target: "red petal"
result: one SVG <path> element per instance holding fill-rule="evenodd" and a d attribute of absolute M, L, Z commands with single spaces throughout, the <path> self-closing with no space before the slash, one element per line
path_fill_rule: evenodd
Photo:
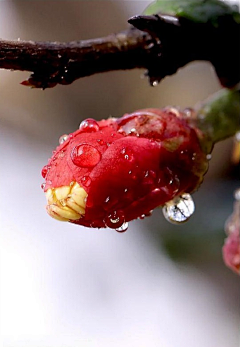
<path fill-rule="evenodd" d="M 186 121 L 177 110 L 170 109 L 162 110 L 149 109 L 141 110 L 118 119 L 111 119 L 98 122 L 99 130 L 89 128 L 87 132 L 84 127 L 72 134 L 56 151 L 49 163 L 49 169 L 46 175 L 46 182 L 45 191 L 49 188 L 55 188 L 69 185 L 73 181 L 77 182 L 84 188 L 88 195 L 86 205 L 85 216 L 75 223 L 89 226 L 102 227 L 109 225 L 108 221 L 112 215 L 116 219 L 128 221 L 147 214 L 157 206 L 161 205 L 184 192 L 190 192 L 198 187 L 207 168 L 206 156 L 201 150 L 195 130 L 190 127 Z"/>

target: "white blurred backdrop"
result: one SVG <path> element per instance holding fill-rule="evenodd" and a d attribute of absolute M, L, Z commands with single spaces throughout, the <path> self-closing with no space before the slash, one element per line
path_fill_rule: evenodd
<path fill-rule="evenodd" d="M 150 219 L 132 222 L 127 232 L 120 234 L 108 229 L 96 230 L 59 222 L 50 218 L 45 211 L 45 197 L 40 187 L 42 182 L 40 172 L 62 134 L 74 131 L 85 117 L 98 119 L 121 115 L 136 109 L 171 105 L 190 106 L 221 88 L 209 63 L 196 62 L 182 69 L 175 76 L 167 77 L 157 88 L 150 87 L 146 79 L 141 78 L 144 70 L 111 72 L 81 79 L 68 86 L 59 86 L 45 91 L 23 87 L 19 83 L 28 77 L 28 73 L 0 70 L 0 149 L 1 159 L 0 180 L 1 256 L 0 269 L 0 333 L 2 346 L 7 347 L 129 347 L 237 347 L 239 339 L 239 279 L 226 268 L 221 259 L 221 248 L 224 238 L 223 224 L 232 209 L 232 193 L 239 183 L 230 162 L 232 143 L 231 138 L 218 145 L 214 151 L 210 169 L 200 190 L 194 196 L 197 212 L 188 223 L 180 227 L 169 225 L 164 219 L 160 210 L 156 210 Z M 17 39 L 43 41 L 69 41 L 102 36 L 125 29 L 130 16 L 141 13 L 147 5 L 148 1 L 0 1 L 0 36 L 5 39 Z"/>

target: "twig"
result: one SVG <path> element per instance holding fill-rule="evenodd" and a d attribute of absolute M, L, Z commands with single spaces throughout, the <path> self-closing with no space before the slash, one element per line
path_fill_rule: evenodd
<path fill-rule="evenodd" d="M 139 68 L 145 68 L 151 85 L 156 85 L 165 76 L 174 74 L 179 68 L 195 60 L 207 60 L 212 63 L 223 86 L 232 87 L 240 81 L 240 69 L 239 65 L 240 55 L 239 49 L 240 23 L 231 15 L 219 17 L 217 26 L 210 22 L 204 23 L 199 23 L 183 18 L 158 14 L 149 16 L 135 16 L 128 21 L 135 26 L 116 34 L 112 34 L 106 37 L 82 41 L 76 41 L 67 43 L 51 42 L 0 41 L 0 68 L 33 72 L 29 79 L 21 83 L 24 85 L 43 89 L 53 87 L 58 84 L 69 84 L 79 78 L 101 72 Z"/>
<path fill-rule="evenodd" d="M 67 43 L 51 42 L 42 42 L 10 41 L 0 40 L 0 68 L 25 71 L 32 71 L 33 73 L 27 81 L 22 82 L 22 84 L 38 88 L 44 88 L 53 87 L 57 84 L 69 84 L 79 78 L 102 72 L 113 70 L 121 70 L 137 68 L 143 68 L 147 69 L 151 66 L 154 66 L 154 57 L 157 55 L 160 48 L 151 35 L 134 28 L 118 33 L 110 35 L 106 37 L 82 41 L 75 41 Z"/>

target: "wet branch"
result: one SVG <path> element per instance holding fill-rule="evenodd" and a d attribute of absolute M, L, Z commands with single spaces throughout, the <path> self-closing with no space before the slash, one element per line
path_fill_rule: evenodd
<path fill-rule="evenodd" d="M 132 17 L 128 22 L 133 25 L 127 30 L 101 38 L 65 43 L 54 42 L 12 41 L 0 40 L 0 68 L 33 72 L 29 79 L 21 84 L 42 89 L 53 87 L 58 84 L 67 85 L 79 78 L 102 72 L 140 68 L 145 69 L 151 85 L 157 84 L 164 77 L 175 73 L 181 67 L 195 60 L 206 60 L 211 62 L 214 67 L 222 85 L 226 87 L 232 87 L 240 81 L 240 69 L 239 65 L 240 55 L 239 45 L 240 35 L 240 24 L 231 16 L 220 17 L 218 26 L 207 23 L 198 23 L 182 18 L 160 15 Z"/>
<path fill-rule="evenodd" d="M 160 48 L 155 39 L 149 34 L 134 28 L 116 34 L 112 34 L 106 37 L 89 40 L 75 41 L 67 43 L 51 42 L 44 42 L 10 41 L 0 40 L 0 68 L 33 72 L 29 79 L 21 84 L 39 88 L 44 88 L 53 87 L 57 84 L 69 84 L 79 78 L 95 74 L 96 73 L 114 70 L 123 70 L 137 68 L 143 68 L 147 69 L 154 64 L 155 57 Z"/>

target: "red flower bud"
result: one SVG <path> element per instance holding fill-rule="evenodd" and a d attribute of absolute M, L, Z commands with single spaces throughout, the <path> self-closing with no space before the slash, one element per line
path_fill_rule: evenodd
<path fill-rule="evenodd" d="M 224 244 L 223 249 L 223 258 L 226 265 L 232 270 L 238 274 L 240 274 L 240 189 L 238 189 L 235 194 L 236 201 L 234 204 L 234 209 L 233 213 L 229 218 L 226 224 L 226 232 L 228 236 L 227 237 Z"/>
<path fill-rule="evenodd" d="M 48 200 L 47 210 L 49 214 L 57 219 L 63 220 L 90 227 L 107 227 L 124 230 L 124 223 L 150 213 L 156 207 L 161 205 L 184 193 L 192 192 L 199 186 L 208 167 L 206 155 L 201 148 L 196 130 L 188 124 L 187 115 L 172 108 L 167 108 L 163 110 L 155 109 L 141 110 L 124 116 L 118 119 L 114 118 L 97 122 L 92 119 L 87 119 L 80 124 L 80 129 L 69 135 L 63 135 L 60 139 L 60 143 L 49 162 L 42 170 L 42 174 L 46 181 L 44 188 Z"/>

